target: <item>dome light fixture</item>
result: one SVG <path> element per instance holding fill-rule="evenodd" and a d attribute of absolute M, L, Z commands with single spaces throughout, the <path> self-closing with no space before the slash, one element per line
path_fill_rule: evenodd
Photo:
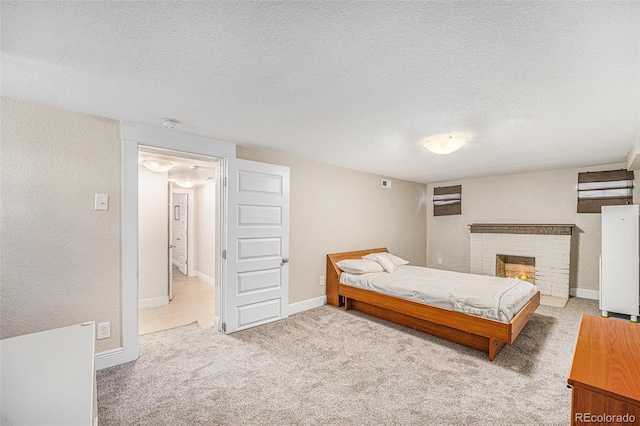
<path fill-rule="evenodd" d="M 424 147 L 433 153 L 441 155 L 453 153 L 462 147 L 467 142 L 467 138 L 463 135 L 455 134 L 445 134 L 433 136 L 427 139 L 424 145 Z"/>
<path fill-rule="evenodd" d="M 188 188 L 186 189 L 193 187 L 196 183 L 197 182 L 185 179 L 175 179 L 171 181 L 182 188 Z"/>
<path fill-rule="evenodd" d="M 154 172 L 165 172 L 169 170 L 173 167 L 173 163 L 168 161 L 156 160 L 142 160 L 140 163 L 148 169 Z"/>

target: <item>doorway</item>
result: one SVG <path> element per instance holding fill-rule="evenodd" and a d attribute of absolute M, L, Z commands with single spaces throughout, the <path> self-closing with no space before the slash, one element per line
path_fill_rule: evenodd
<path fill-rule="evenodd" d="M 216 189 L 220 174 L 219 159 L 143 146 L 139 146 L 138 158 L 139 164 L 138 174 L 139 316 L 138 330 L 140 335 L 196 323 L 202 328 L 212 327 L 214 323 L 214 299 L 216 252 L 216 236 L 220 231 L 217 226 L 220 206 Z"/>
<path fill-rule="evenodd" d="M 268 170 L 257 170 L 265 164 L 236 159 L 236 148 L 234 144 L 186 133 L 123 121 L 121 130 L 122 138 L 122 206 L 121 241 L 121 306 L 122 332 L 121 347 L 96 354 L 95 361 L 97 370 L 136 360 L 139 355 L 139 339 L 138 230 L 138 147 L 141 145 L 183 153 L 190 153 L 219 159 L 220 179 L 216 186 L 219 217 L 216 222 L 219 233 L 215 238 L 216 255 L 215 270 L 214 329 L 229 333 L 245 328 L 288 317 L 288 239 L 289 217 L 288 203 L 289 197 L 289 167 L 272 165 Z M 239 291 L 240 287 L 253 283 L 243 278 L 259 277 L 260 272 L 239 269 L 240 255 L 247 254 L 246 249 L 259 249 L 253 260 L 263 256 L 264 262 L 257 264 L 251 262 L 247 266 L 283 270 L 281 274 L 270 275 L 279 277 L 280 284 L 271 286 L 267 289 L 255 288 L 248 291 Z M 279 193 L 285 203 L 267 211 L 281 211 L 281 223 L 266 223 L 253 213 L 245 217 L 239 208 L 244 204 L 251 212 L 251 206 L 258 206 L 261 211 L 260 200 L 266 182 L 271 182 L 266 187 L 272 195 Z M 253 241 L 265 240 L 263 225 L 286 228 L 280 237 L 283 243 L 276 253 L 264 253 L 264 249 L 273 248 L 273 245 L 240 247 L 243 238 L 257 236 Z M 260 307 L 271 308 L 275 304 L 265 302 L 279 300 L 279 312 L 267 309 L 265 313 Z M 243 229 L 238 228 L 239 220 L 243 220 Z M 244 195 L 255 194 L 247 199 Z M 237 295 L 245 299 L 242 303 Z M 230 320 L 236 322 L 226 324 Z"/>

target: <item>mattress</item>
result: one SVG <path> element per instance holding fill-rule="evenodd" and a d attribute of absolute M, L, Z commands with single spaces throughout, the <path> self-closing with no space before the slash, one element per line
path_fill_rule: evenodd
<path fill-rule="evenodd" d="M 401 267 L 392 274 L 385 272 L 356 275 L 342 272 L 339 279 L 340 283 L 430 305 L 509 323 L 517 313 L 531 298 L 537 291 L 536 286 L 526 281 L 513 278 L 504 278 L 463 273 L 407 265 Z"/>

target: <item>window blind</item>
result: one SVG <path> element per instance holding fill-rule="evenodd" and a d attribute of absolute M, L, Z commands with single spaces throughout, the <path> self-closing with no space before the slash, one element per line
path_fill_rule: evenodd
<path fill-rule="evenodd" d="M 462 193 L 461 185 L 434 188 L 433 203 L 433 216 L 456 215 L 461 215 L 461 191 Z"/>
<path fill-rule="evenodd" d="M 578 173 L 578 192 L 577 213 L 601 213 L 601 206 L 614 205 L 620 205 L 633 204 L 634 172 L 625 170 L 613 170 L 615 171 L 592 172 Z"/>

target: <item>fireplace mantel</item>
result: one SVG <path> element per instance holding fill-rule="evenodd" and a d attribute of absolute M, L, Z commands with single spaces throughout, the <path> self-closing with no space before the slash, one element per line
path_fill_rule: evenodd
<path fill-rule="evenodd" d="M 475 223 L 470 225 L 470 233 L 477 233 L 504 234 L 523 234 L 546 235 L 572 235 L 573 228 L 577 225 L 573 224 L 509 224 L 487 223 Z"/>

